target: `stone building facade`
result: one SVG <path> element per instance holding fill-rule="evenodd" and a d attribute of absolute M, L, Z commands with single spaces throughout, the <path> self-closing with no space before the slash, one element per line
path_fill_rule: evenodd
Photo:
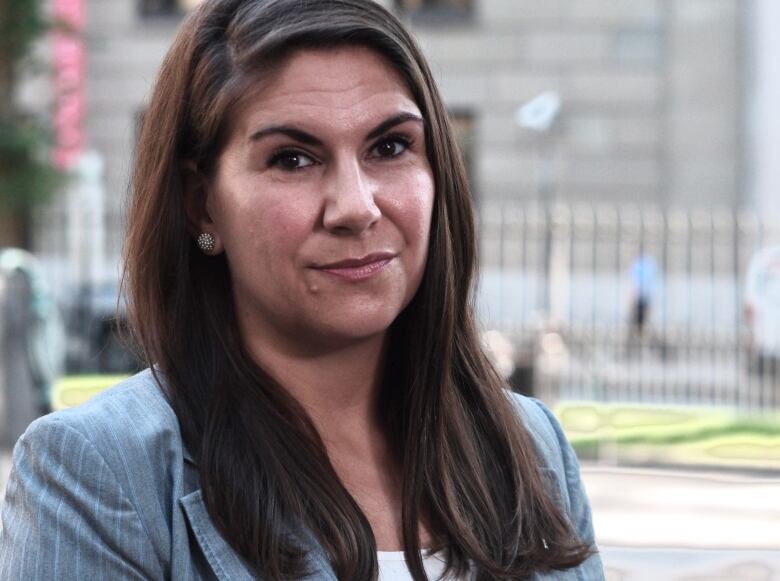
<path fill-rule="evenodd" d="M 478 200 L 548 200 L 686 205 L 737 205 L 743 202 L 742 118 L 742 71 L 745 4 L 739 0 L 382 0 L 409 22 L 428 56 L 458 127 Z M 172 0 L 86 0 L 88 21 L 87 133 L 90 148 L 100 153 L 104 161 L 106 260 L 115 262 L 121 242 L 121 222 L 137 122 L 159 66 L 181 20 L 181 13 L 169 9 Z M 544 91 L 556 91 L 561 99 L 560 116 L 547 134 L 538 134 L 517 125 L 515 118 L 518 107 Z"/>

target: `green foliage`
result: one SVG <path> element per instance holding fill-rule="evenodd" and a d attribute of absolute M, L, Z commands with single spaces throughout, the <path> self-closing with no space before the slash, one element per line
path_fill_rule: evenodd
<path fill-rule="evenodd" d="M 47 155 L 49 137 L 47 131 L 38 124 L 28 119 L 17 118 L 12 120 L 0 120 L 0 211 L 17 211 L 34 206 L 47 200 L 53 190 L 63 182 L 63 175 L 53 167 Z"/>
<path fill-rule="evenodd" d="M 0 0 L 0 58 L 12 63 L 18 63 L 28 54 L 33 42 L 48 28 L 42 12 L 41 0 Z"/>
<path fill-rule="evenodd" d="M 47 30 L 48 24 L 43 15 L 43 0 L 0 0 L 0 212 L 20 215 L 49 198 L 62 181 L 62 176 L 51 163 L 49 156 L 51 138 L 44 124 L 19 109 L 14 98 L 16 87 L 23 68 L 37 66 L 28 57 L 35 41 Z"/>
<path fill-rule="evenodd" d="M 751 415 L 744 415 L 726 408 L 697 408 L 678 406 L 653 406 L 638 404 L 610 404 L 587 402 L 570 402 L 557 405 L 556 412 L 570 441 L 581 458 L 595 459 L 604 457 L 616 462 L 700 466 L 718 466 L 742 468 L 780 469 L 780 412 L 775 412 Z"/>

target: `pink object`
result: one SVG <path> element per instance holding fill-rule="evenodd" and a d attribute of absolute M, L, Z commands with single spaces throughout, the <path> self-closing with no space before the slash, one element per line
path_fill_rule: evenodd
<path fill-rule="evenodd" d="M 75 165 L 85 145 L 85 132 L 84 127 L 86 83 L 86 50 L 83 38 L 84 27 L 86 18 L 84 0 L 53 0 L 53 12 L 57 28 L 52 34 L 55 105 L 53 119 L 55 137 L 54 162 L 60 169 L 69 170 Z"/>

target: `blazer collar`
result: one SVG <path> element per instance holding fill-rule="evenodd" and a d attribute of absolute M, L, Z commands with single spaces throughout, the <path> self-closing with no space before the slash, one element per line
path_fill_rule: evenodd
<path fill-rule="evenodd" d="M 256 578 L 242 559 L 224 539 L 212 522 L 203 499 L 202 490 L 199 489 L 179 499 L 195 538 L 202 552 L 219 581 L 254 581 Z M 305 531 L 298 531 L 293 535 L 307 551 L 307 564 L 311 574 L 304 581 L 338 581 L 326 555 L 321 546 L 311 534 Z"/>

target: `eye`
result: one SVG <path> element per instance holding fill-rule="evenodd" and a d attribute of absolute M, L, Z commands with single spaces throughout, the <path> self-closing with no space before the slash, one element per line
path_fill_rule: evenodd
<path fill-rule="evenodd" d="M 298 150 L 283 150 L 274 154 L 269 161 L 269 166 L 274 167 L 278 167 L 283 170 L 288 171 L 296 171 L 312 165 L 315 163 L 314 159 L 310 156 Z"/>
<path fill-rule="evenodd" d="M 394 158 L 400 155 L 409 148 L 411 144 L 410 140 L 404 136 L 396 135 L 395 135 L 384 138 L 375 144 L 371 151 L 372 157 L 383 158 Z"/>

